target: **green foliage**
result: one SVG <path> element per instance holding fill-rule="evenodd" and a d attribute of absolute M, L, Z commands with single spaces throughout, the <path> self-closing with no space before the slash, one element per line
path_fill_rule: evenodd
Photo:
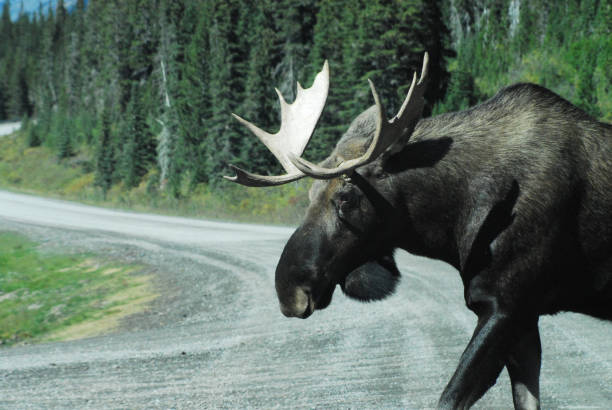
<path fill-rule="evenodd" d="M 446 57 L 454 54 L 449 48 L 449 33 L 443 21 L 439 1 L 382 1 L 322 1 L 314 30 L 314 41 L 311 60 L 315 63 L 314 68 L 318 70 L 324 59 L 329 58 L 332 76 L 332 85 L 321 123 L 306 154 L 318 161 L 327 156 L 352 119 L 373 103 L 367 80 L 372 78 L 390 115 L 394 115 L 405 97 L 412 79 L 414 70 L 420 70 L 425 49 L 431 54 L 430 75 L 437 80 L 430 86 L 426 97 L 428 101 L 426 113 L 430 111 L 434 103 L 443 97 L 448 81 L 448 73 L 446 69 Z"/>
<path fill-rule="evenodd" d="M 146 174 L 150 166 L 154 163 L 155 153 L 155 146 L 152 133 L 147 121 L 140 90 L 135 86 L 132 91 L 132 96 L 127 108 L 126 117 L 121 129 L 120 141 L 122 147 L 119 162 L 120 167 L 119 172 L 122 179 L 128 187 L 134 187 L 138 185 L 141 177 Z"/>
<path fill-rule="evenodd" d="M 99 124 L 97 131 L 97 137 L 98 143 L 96 155 L 95 184 L 101 188 L 103 193 L 103 197 L 106 198 L 106 194 L 112 186 L 114 170 L 116 161 L 115 154 L 111 133 L 110 115 L 107 109 L 104 109 L 100 117 Z"/>
<path fill-rule="evenodd" d="M 35 124 L 26 115 L 22 121 L 22 129 L 26 136 L 26 145 L 29 147 L 36 147 L 41 145 L 41 141 L 40 137 L 37 132 Z"/>
<path fill-rule="evenodd" d="M 428 2 L 421 0 L 383 2 L 308 0 L 292 0 L 252 2 L 248 0 L 134 0 L 85 3 L 79 0 L 74 11 L 68 14 L 61 0 L 55 9 L 43 10 L 34 19 L 25 15 L 12 23 L 7 10 L 0 20 L 0 119 L 30 115 L 38 121 L 32 132 L 43 145 L 55 150 L 59 159 L 83 155 L 103 155 L 93 130 L 104 109 L 113 130 L 113 161 L 101 161 L 113 171 L 97 169 L 97 180 L 104 192 L 110 190 L 108 174 L 113 174 L 112 183 L 122 182 L 129 187 L 137 187 L 145 175 L 156 171 L 161 189 L 177 197 L 185 180 L 191 188 L 202 182 L 225 190 L 228 184 L 219 177 L 227 172 L 230 162 L 258 173 L 280 173 L 279 164 L 262 144 L 229 116 L 234 111 L 261 127 L 272 131 L 279 126 L 278 104 L 272 87 L 277 86 L 290 103 L 295 97 L 297 80 L 308 86 L 326 58 L 332 67 L 332 90 L 325 113 L 306 156 L 317 161 L 328 154 L 353 117 L 372 103 L 365 78 L 373 76 L 389 108 L 394 108 L 411 80 L 411 69 L 417 69 L 426 47 L 432 55 L 432 71 L 439 79 L 428 98 L 431 104 L 441 98 L 447 82 L 444 58 L 448 33 L 441 20 L 440 1 Z M 100 157 L 89 162 L 100 164 Z"/>
<path fill-rule="evenodd" d="M 357 19 L 363 5 L 363 1 L 335 0 L 321 2 L 313 35 L 314 42 L 311 54 L 311 71 L 316 74 L 321 68 L 325 59 L 329 60 L 331 80 L 329 95 L 320 122 L 304 156 L 317 160 L 321 160 L 327 156 L 348 126 L 354 115 L 369 105 L 360 106 L 353 99 L 353 88 L 358 84 L 364 85 L 359 76 L 353 68 L 352 61 L 356 55 L 354 49 L 356 45 L 355 37 L 358 29 Z"/>
<path fill-rule="evenodd" d="M 308 191 L 311 181 L 303 180 L 279 187 L 263 188 L 246 188 L 232 183 L 221 191 L 203 183 L 193 184 L 188 175 L 181 179 L 178 196 L 160 188 L 158 171 L 154 169 L 148 172 L 137 187 L 129 188 L 114 174 L 105 182 L 102 178 L 105 164 L 97 162 L 93 173 L 83 164 L 75 161 L 78 157 L 68 162 L 58 163 L 54 150 L 46 146 L 26 148 L 25 135 L 21 133 L 15 137 L 0 138 L 0 188 L 17 190 L 111 207 L 169 214 L 268 223 L 296 224 L 301 218 L 308 203 Z M 100 141 L 99 150 L 109 145 L 101 143 L 105 137 L 101 133 L 104 120 L 102 116 L 95 132 L 95 138 Z M 115 147 L 115 129 L 110 123 L 110 133 L 106 138 L 112 141 L 111 146 Z M 96 149 L 96 158 L 113 158 L 109 150 L 104 154 Z M 106 182 L 107 192 L 103 190 Z"/>
<path fill-rule="evenodd" d="M 462 1 L 454 10 L 453 20 L 467 22 L 478 28 L 471 32 L 467 26 L 455 27 L 456 58 L 451 65 L 451 83 L 445 99 L 437 108 L 438 112 L 462 108 L 492 95 L 501 88 L 514 82 L 534 82 L 552 89 L 596 118 L 608 121 L 612 120 L 612 76 L 610 68 L 612 61 L 612 35 L 610 23 L 612 16 L 612 3 L 608 0 L 600 1 L 590 0 L 586 1 L 568 0 L 553 3 L 542 0 L 518 2 L 520 8 L 512 15 L 509 0 L 497 2 L 491 1 L 489 12 L 484 13 L 474 1 Z"/>
<path fill-rule="evenodd" d="M 259 41 L 254 41 L 254 45 L 251 49 L 245 83 L 245 94 L 251 97 L 245 99 L 239 108 L 240 115 L 261 127 L 278 127 L 278 115 L 274 104 L 276 96 L 270 84 L 270 78 L 274 78 L 271 63 L 275 59 L 276 35 L 273 19 L 270 12 L 272 2 L 261 2 L 254 11 L 254 25 L 251 35 Z M 271 153 L 260 141 L 248 135 L 247 131 L 243 130 L 241 134 L 243 141 L 240 145 L 239 158 L 234 164 L 264 175 L 269 171 L 282 172 Z"/>
<path fill-rule="evenodd" d="M 470 73 L 459 71 L 454 71 L 452 76 L 444 102 L 435 107 L 434 114 L 451 111 L 454 111 L 466 109 L 478 102 L 479 98 L 474 79 Z"/>
<path fill-rule="evenodd" d="M 208 122 L 208 133 L 211 137 L 206 143 L 206 153 L 207 173 L 211 176 L 217 176 L 209 179 L 213 184 L 221 182 L 218 178 L 223 172 L 228 164 L 234 162 L 239 156 L 241 139 L 229 114 L 234 109 L 240 105 L 243 88 L 244 63 L 245 59 L 241 54 L 245 52 L 245 48 L 241 48 L 238 40 L 241 40 L 237 18 L 243 9 L 238 1 L 217 2 L 212 6 L 211 23 L 209 31 L 209 65 L 215 68 L 210 71 L 209 86 L 211 99 L 214 103 L 211 112 L 212 116 Z"/>
<path fill-rule="evenodd" d="M 8 100 L 6 91 L 1 83 L 0 84 L 0 119 L 6 119 L 7 117 L 7 109 L 6 111 L 7 100 Z"/>
<path fill-rule="evenodd" d="M 28 147 L 44 146 L 69 167 L 78 162 L 86 172 L 95 171 L 95 190 L 103 196 L 146 188 L 161 201 L 187 201 L 202 185 L 215 192 L 234 188 L 219 176 L 229 173 L 229 163 L 263 174 L 277 174 L 283 171 L 265 146 L 229 116 L 233 111 L 269 132 L 277 131 L 280 121 L 273 86 L 277 86 L 289 103 L 295 98 L 297 80 L 307 88 L 327 58 L 332 72 L 330 92 L 323 115 L 304 156 L 316 162 L 328 155 L 353 118 L 373 103 L 366 79 L 372 78 L 391 116 L 400 104 L 426 49 L 431 56 L 425 115 L 467 108 L 515 81 L 532 81 L 552 89 L 593 115 L 609 122 L 612 118 L 612 65 L 611 2 L 607 0 L 565 0 L 553 3 L 545 1 L 477 0 L 290 0 L 253 2 L 249 0 L 162 0 L 78 1 L 75 10 L 68 14 L 61 1 L 57 8 L 11 21 L 6 2 L 0 17 L 0 120 L 26 116 L 36 119 L 25 129 Z"/>
<path fill-rule="evenodd" d="M 59 159 L 63 159 L 71 157 L 75 155 L 70 137 L 70 133 L 65 132 L 59 135 L 58 148 L 57 154 Z"/>

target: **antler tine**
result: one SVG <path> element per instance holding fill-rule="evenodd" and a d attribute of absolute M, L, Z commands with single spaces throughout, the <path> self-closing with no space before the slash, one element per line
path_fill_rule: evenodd
<path fill-rule="evenodd" d="M 335 168 L 324 168 L 316 165 L 296 155 L 288 155 L 291 162 L 302 172 L 316 179 L 330 179 L 345 174 L 350 174 L 357 168 L 373 161 L 402 136 L 412 132 L 422 113 L 424 102 L 423 96 L 425 89 L 429 57 L 425 52 L 421 75 L 418 82 L 416 73 L 414 74 L 412 83 L 408 93 L 397 115 L 390 120 L 386 120 L 385 111 L 375 87 L 372 81 L 368 80 L 370 85 L 373 97 L 378 111 L 377 126 L 374 138 L 365 153 L 360 157 L 346 161 Z"/>
<path fill-rule="evenodd" d="M 399 118 L 409 119 L 411 116 L 404 116 L 404 113 L 408 107 L 411 101 L 415 104 L 419 104 L 421 108 L 415 107 L 416 109 L 420 109 L 419 116 L 420 117 L 424 105 L 423 96 L 426 86 L 428 69 L 429 59 L 428 53 L 425 51 L 421 74 L 417 84 L 417 73 L 413 73 L 413 79 L 408 93 L 396 117 Z M 413 97 L 413 93 L 419 94 Z"/>
<path fill-rule="evenodd" d="M 304 173 L 293 174 L 289 174 L 278 176 L 267 176 L 250 173 L 234 165 L 228 165 L 236 172 L 236 176 L 222 176 L 227 180 L 251 187 L 264 187 L 281 185 L 298 180 L 306 176 Z"/>
<path fill-rule="evenodd" d="M 316 76 L 311 87 L 305 89 L 298 83 L 295 101 L 291 104 L 287 103 L 279 90 L 275 89 L 278 95 L 281 109 L 281 125 L 279 131 L 275 134 L 270 134 L 235 114 L 231 115 L 245 126 L 263 142 L 284 168 L 287 174 L 279 176 L 267 176 L 250 173 L 240 168 L 230 165 L 236 172 L 236 177 L 224 176 L 225 179 L 248 186 L 258 187 L 279 185 L 300 179 L 305 176 L 293 163 L 289 158 L 290 155 L 301 155 L 309 141 L 312 135 L 325 104 L 329 87 L 329 66 L 326 60 L 321 71 Z"/>

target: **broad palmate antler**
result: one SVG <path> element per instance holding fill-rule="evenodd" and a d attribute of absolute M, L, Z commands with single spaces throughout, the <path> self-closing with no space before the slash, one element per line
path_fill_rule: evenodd
<path fill-rule="evenodd" d="M 372 162 L 403 135 L 410 135 L 421 116 L 424 104 L 423 93 L 424 95 L 429 55 L 425 53 L 421 75 L 417 83 L 417 74 L 415 73 L 408 93 L 397 115 L 390 120 L 386 118 L 385 111 L 372 81 L 368 79 L 377 109 L 378 115 L 376 132 L 371 144 L 362 156 L 345 161 L 335 168 L 324 168 L 311 163 L 301 157 L 318 121 L 327 97 L 329 85 L 329 70 L 327 61 L 309 89 L 303 89 L 298 82 L 298 91 L 294 103 L 288 105 L 277 88 L 281 106 L 281 128 L 276 134 L 269 134 L 234 114 L 234 117 L 250 129 L 270 150 L 288 173 L 280 176 L 266 176 L 253 174 L 235 166 L 231 166 L 236 172 L 236 176 L 224 178 L 243 185 L 260 187 L 284 184 L 308 176 L 318 179 L 329 179 L 344 175 L 349 175 L 357 168 Z"/>

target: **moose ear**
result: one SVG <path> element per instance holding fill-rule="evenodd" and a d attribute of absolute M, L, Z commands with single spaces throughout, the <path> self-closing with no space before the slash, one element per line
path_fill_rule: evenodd
<path fill-rule="evenodd" d="M 387 255 L 378 259 L 367 262 L 348 274 L 341 286 L 343 292 L 349 297 L 363 302 L 367 302 L 381 300 L 393 294 L 399 281 L 400 273 L 392 255 Z"/>

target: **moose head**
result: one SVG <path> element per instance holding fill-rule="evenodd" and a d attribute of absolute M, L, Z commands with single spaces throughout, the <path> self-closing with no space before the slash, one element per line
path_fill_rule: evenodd
<path fill-rule="evenodd" d="M 235 118 L 243 124 L 265 144 L 278 160 L 288 174 L 277 176 L 255 175 L 233 165 L 236 175 L 227 179 L 246 186 L 257 187 L 280 185 L 308 176 L 316 179 L 309 192 L 310 204 L 303 222 L 290 238 L 283 251 L 276 270 L 275 284 L 281 310 L 285 316 L 307 318 L 317 309 L 323 309 L 329 305 L 336 285 L 340 285 L 348 296 L 364 301 L 383 299 L 394 291 L 399 275 L 392 253 L 398 245 L 399 234 L 403 227 L 396 215 L 400 200 L 393 182 L 394 174 L 386 170 L 387 161 L 409 138 L 422 114 L 428 62 L 428 56 L 425 52 L 421 75 L 414 74 L 411 86 L 398 114 L 389 120 L 373 83 L 368 80 L 376 104 L 356 117 L 329 157 L 317 165 L 302 158 L 302 154 L 315 128 L 326 101 L 329 85 L 329 69 L 327 61 L 309 89 L 303 89 L 298 82 L 296 100 L 291 104 L 286 103 L 278 89 L 281 108 L 281 126 L 277 134 L 270 134 L 234 114 Z"/>

